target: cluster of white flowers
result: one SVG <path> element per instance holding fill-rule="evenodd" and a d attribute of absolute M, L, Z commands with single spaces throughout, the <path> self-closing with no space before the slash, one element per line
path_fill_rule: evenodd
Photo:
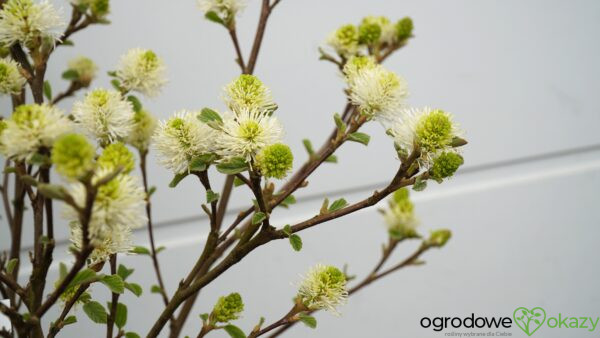
<path fill-rule="evenodd" d="M 11 117 L 3 121 L 3 129 L 0 135 L 0 151 L 7 157 L 22 161 L 31 159 L 37 153 L 44 148 L 48 151 L 58 137 L 72 130 L 73 125 L 64 113 L 54 106 L 31 104 L 29 105 L 22 105 L 16 108 Z"/>
<path fill-rule="evenodd" d="M 34 48 L 41 42 L 53 43 L 59 39 L 61 35 L 61 28 L 65 25 L 58 11 L 46 0 L 36 3 L 31 0 L 8 0 L 3 6 L 0 12 L 0 43 L 9 46 L 17 42 L 22 44 L 30 48 Z"/>
<path fill-rule="evenodd" d="M 187 172 L 191 160 L 201 155 L 213 153 L 215 150 L 214 143 L 217 136 L 217 131 L 197 119 L 198 113 L 183 110 L 176 113 L 169 119 L 165 121 L 160 121 L 154 137 L 154 144 L 158 152 L 159 162 L 167 168 L 176 173 Z"/>
<path fill-rule="evenodd" d="M 131 103 L 123 98 L 119 92 L 113 90 L 95 89 L 87 94 L 83 100 L 74 104 L 72 113 L 75 121 L 81 125 L 85 130 L 102 144 L 107 144 L 123 138 L 127 137 L 133 128 L 134 116 L 134 112 Z"/>
<path fill-rule="evenodd" d="M 92 256 L 92 260 L 105 260 L 111 253 L 126 252 L 131 248 L 131 230 L 142 226 L 147 220 L 144 212 L 146 195 L 139 183 L 132 175 L 120 174 L 118 176 L 100 187 L 96 196 L 89 225 L 89 237 L 95 248 L 95 252 Z M 79 220 L 79 214 L 73 207 L 67 207 L 64 211 L 64 217 L 71 223 L 71 241 L 79 250 L 82 245 L 82 232 Z M 71 184 L 68 190 L 78 207 L 84 208 L 87 194 L 85 186 L 81 183 L 77 182 Z M 106 176 L 111 174 L 114 169 L 102 168 L 95 175 L 91 182 L 96 182 Z"/>
<path fill-rule="evenodd" d="M 156 55 L 153 51 L 147 49 L 135 48 L 130 50 L 122 56 L 116 71 L 117 78 L 121 81 L 120 86 L 127 91 L 137 91 L 149 97 L 156 97 L 166 82 L 165 73 L 165 68 L 163 60 Z"/>
<path fill-rule="evenodd" d="M 23 87 L 27 80 L 22 76 L 20 72 L 18 63 L 13 60 L 9 58 L 0 58 L 0 93 L 5 94 L 19 94 Z"/>
<path fill-rule="evenodd" d="M 346 285 L 346 277 L 344 273 L 335 267 L 318 264 L 310 269 L 299 285 L 298 296 L 303 305 L 312 310 L 317 310 L 324 309 L 338 315 L 336 307 L 345 303 L 348 296 Z"/>
<path fill-rule="evenodd" d="M 232 112 L 227 112 L 211 123 L 200 122 L 199 113 L 183 112 L 178 113 L 169 120 L 161 121 L 154 137 L 154 143 L 159 155 L 159 162 L 176 173 L 188 170 L 190 161 L 199 156 L 209 154 L 217 156 L 217 162 L 228 162 L 235 158 L 241 158 L 251 165 L 262 150 L 281 141 L 283 134 L 283 129 L 278 119 L 272 114 L 276 107 L 269 90 L 259 79 L 251 75 L 242 75 L 226 86 L 224 100 Z"/>

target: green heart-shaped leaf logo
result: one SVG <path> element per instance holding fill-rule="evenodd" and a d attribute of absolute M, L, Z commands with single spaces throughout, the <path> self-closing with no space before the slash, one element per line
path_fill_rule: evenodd
<path fill-rule="evenodd" d="M 530 336 L 534 333 L 542 326 L 546 319 L 546 314 L 545 310 L 540 307 L 535 307 L 531 309 L 527 309 L 523 307 L 520 307 L 515 310 L 513 314 L 513 318 L 516 324 L 529 336 Z"/>

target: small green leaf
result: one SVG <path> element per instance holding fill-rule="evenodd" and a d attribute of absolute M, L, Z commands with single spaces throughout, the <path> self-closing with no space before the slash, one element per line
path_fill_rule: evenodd
<path fill-rule="evenodd" d="M 310 328 L 314 329 L 317 325 L 317 322 L 315 318 L 311 316 L 307 315 L 303 313 L 300 313 L 299 316 L 300 321 Z"/>
<path fill-rule="evenodd" d="M 128 332 L 125 334 L 125 338 L 140 338 L 140 337 L 137 333 L 133 332 Z"/>
<path fill-rule="evenodd" d="M 231 338 L 246 338 L 246 336 L 244 332 L 241 329 L 234 325 L 230 324 L 229 324 L 224 327 L 224 330 L 228 333 Z"/>
<path fill-rule="evenodd" d="M 213 11 L 210 11 L 205 14 L 205 18 L 210 21 L 223 25 L 225 25 L 224 21 L 219 17 L 217 13 Z"/>
<path fill-rule="evenodd" d="M 138 284 L 134 283 L 125 283 L 125 288 L 131 292 L 136 296 L 139 297 L 142 295 L 143 291 L 142 287 Z"/>
<path fill-rule="evenodd" d="M 61 45 L 64 46 L 74 46 L 74 43 L 70 40 L 63 40 Z"/>
<path fill-rule="evenodd" d="M 140 100 L 135 96 L 134 95 L 130 95 L 126 97 L 128 98 L 127 99 L 132 105 L 134 112 L 140 112 L 142 109 L 142 104 Z"/>
<path fill-rule="evenodd" d="M 325 162 L 332 163 L 337 163 L 338 161 L 338 160 L 337 156 L 333 155 L 331 155 L 325 159 Z"/>
<path fill-rule="evenodd" d="M 207 313 L 204 313 L 200 314 L 200 318 L 204 321 L 202 322 L 206 322 L 208 319 L 209 318 L 209 314 Z"/>
<path fill-rule="evenodd" d="M 216 166 L 218 171 L 224 174 L 232 175 L 235 174 L 240 173 L 246 170 L 247 170 L 248 166 L 245 159 L 239 157 L 235 157 L 228 162 L 226 163 L 221 163 Z"/>
<path fill-rule="evenodd" d="M 288 223 L 282 230 L 284 234 L 288 237 L 292 234 L 292 230 L 290 225 Z"/>
<path fill-rule="evenodd" d="M 78 272 L 71 282 L 69 283 L 68 288 L 69 288 L 95 280 L 98 277 L 95 271 L 88 268 L 87 268 L 83 270 L 79 272 Z"/>
<path fill-rule="evenodd" d="M 207 189 L 206 194 L 207 203 L 211 203 L 217 201 L 219 198 L 219 194 L 212 191 L 213 190 L 208 190 Z"/>
<path fill-rule="evenodd" d="M 125 266 L 123 264 L 119 264 L 117 271 L 117 274 L 123 279 L 121 280 L 126 280 L 134 271 L 134 269 L 129 269 Z"/>
<path fill-rule="evenodd" d="M 370 140 L 370 136 L 367 134 L 359 132 L 355 132 L 348 135 L 348 140 L 361 143 L 367 146 Z"/>
<path fill-rule="evenodd" d="M 111 84 L 116 90 L 121 91 L 122 89 L 120 83 L 121 82 L 117 79 L 114 79 L 110 81 Z"/>
<path fill-rule="evenodd" d="M 63 321 L 63 324 L 64 326 L 76 323 L 77 321 L 77 320 L 76 316 L 72 316 L 74 315 L 66 317 Z"/>
<path fill-rule="evenodd" d="M 150 250 L 144 247 L 140 246 L 135 246 L 128 252 L 135 254 L 151 255 L 151 254 Z"/>
<path fill-rule="evenodd" d="M 160 246 L 155 249 L 156 254 L 157 254 L 161 252 L 167 248 L 164 246 Z"/>
<path fill-rule="evenodd" d="M 114 293 L 118 294 L 122 294 L 124 291 L 124 282 L 122 278 L 117 274 L 113 274 L 115 275 L 109 275 L 103 276 L 100 280 L 101 283 L 105 285 Z"/>
<path fill-rule="evenodd" d="M 69 69 L 62 73 L 62 78 L 66 80 L 75 80 L 79 78 L 79 75 L 77 71 L 73 69 Z"/>
<path fill-rule="evenodd" d="M 245 184 L 244 181 L 243 181 L 237 177 L 234 177 L 234 180 L 233 185 L 236 187 L 240 186 Z"/>
<path fill-rule="evenodd" d="M 288 195 L 281 203 L 280 205 L 283 207 L 288 208 L 290 204 L 291 205 L 294 204 L 297 202 L 294 196 L 292 195 Z"/>
<path fill-rule="evenodd" d="M 341 209 L 347 206 L 348 204 L 347 202 L 344 198 L 340 198 L 332 203 L 328 210 L 329 212 L 333 212 Z"/>
<path fill-rule="evenodd" d="M 215 111 L 209 108 L 203 108 L 200 113 L 197 117 L 201 122 L 205 123 L 214 128 L 214 127 L 218 127 L 223 124 L 223 121 L 220 115 Z"/>
<path fill-rule="evenodd" d="M 117 77 L 117 75 L 118 75 L 116 71 L 107 71 L 107 75 L 109 75 L 111 77 Z"/>
<path fill-rule="evenodd" d="M 315 154 L 311 141 L 308 139 L 303 139 L 303 144 L 306 150 L 310 157 L 311 156 Z"/>
<path fill-rule="evenodd" d="M 45 97 L 50 101 L 52 100 L 52 90 L 50 82 L 46 80 L 43 85 L 43 92 Z"/>
<path fill-rule="evenodd" d="M 175 175 L 169 184 L 170 189 L 171 188 L 175 188 L 180 182 L 182 180 L 187 176 L 188 176 L 188 174 L 187 172 L 183 172 Z"/>
<path fill-rule="evenodd" d="M 412 189 L 415 191 L 423 191 L 427 186 L 427 182 L 420 177 L 417 177 L 414 184 L 413 183 Z"/>
<path fill-rule="evenodd" d="M 94 322 L 99 324 L 103 324 L 107 323 L 107 313 L 103 305 L 98 302 L 94 301 L 90 301 L 83 306 L 83 309 L 87 316 Z"/>
<path fill-rule="evenodd" d="M 300 251 L 302 248 L 302 239 L 296 234 L 291 234 L 293 235 L 289 236 L 289 240 L 292 247 L 295 251 Z"/>
<path fill-rule="evenodd" d="M 12 274 L 18 262 L 18 258 L 13 258 L 9 260 L 6 265 L 6 271 L 8 274 Z"/>
<path fill-rule="evenodd" d="M 325 198 L 322 204 L 320 211 L 320 215 L 326 214 L 328 212 L 329 200 L 328 198 Z"/>
<path fill-rule="evenodd" d="M 343 121 L 338 113 L 334 114 L 334 120 L 340 134 L 345 132 L 347 127 L 345 122 L 343 122 Z"/>
<path fill-rule="evenodd" d="M 125 325 L 127 321 L 127 317 L 128 313 L 127 306 L 122 303 L 118 303 L 116 312 L 115 317 L 115 325 L 120 329 L 122 329 Z"/>
<path fill-rule="evenodd" d="M 147 192 L 148 197 L 150 197 L 155 193 L 157 189 L 156 186 L 151 186 L 148 190 L 148 194 Z"/>
<path fill-rule="evenodd" d="M 197 157 L 193 158 L 190 162 L 188 167 L 190 171 L 196 171 L 198 172 L 207 170 L 208 166 L 216 159 L 216 155 L 212 154 L 204 154 Z"/>
<path fill-rule="evenodd" d="M 151 288 L 151 293 L 155 293 L 159 294 L 162 293 L 162 289 L 157 285 L 152 285 Z"/>
<path fill-rule="evenodd" d="M 252 224 L 255 225 L 262 223 L 266 218 L 266 215 L 262 212 L 257 212 L 253 215 L 252 220 Z"/>

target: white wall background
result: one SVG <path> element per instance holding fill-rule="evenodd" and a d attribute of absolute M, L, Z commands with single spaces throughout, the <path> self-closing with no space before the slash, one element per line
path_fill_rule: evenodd
<path fill-rule="evenodd" d="M 317 147 L 333 128 L 332 114 L 343 107 L 342 81 L 330 64 L 318 61 L 317 48 L 332 29 L 368 14 L 384 14 L 394 19 L 409 15 L 415 20 L 415 38 L 385 64 L 408 80 L 413 106 L 431 105 L 452 111 L 467 133 L 464 170 L 453 180 L 439 187 L 434 183 L 425 192 L 413 194 L 425 229 L 444 227 L 452 228 L 455 236 L 444 250 L 427 253 L 425 266 L 408 269 L 386 279 L 351 298 L 340 319 L 319 313 L 319 327 L 315 332 L 300 326 L 286 334 L 290 337 L 421 337 L 444 336 L 421 328 L 418 323 L 422 316 L 481 314 L 491 316 L 510 316 L 517 306 L 542 306 L 550 313 L 600 317 L 599 273 L 597 269 L 599 225 L 600 152 L 599 111 L 600 67 L 597 62 L 600 51 L 600 3 L 596 1 L 432 1 L 284 0 L 271 16 L 256 73 L 272 89 L 298 166 L 306 159 L 300 140 L 309 136 Z M 179 109 L 224 108 L 219 99 L 222 86 L 238 74 L 229 37 L 221 27 L 205 21 L 193 1 L 126 0 L 113 2 L 112 25 L 90 28 L 72 38 L 77 46 L 61 48 L 53 57 L 48 75 L 56 92 L 67 85 L 59 77 L 69 59 L 80 54 L 92 56 L 104 72 L 113 68 L 122 52 L 135 46 L 153 49 L 166 60 L 170 81 L 162 96 L 144 104 L 161 119 Z M 272 322 L 288 310 L 299 274 L 317 262 L 351 266 L 349 271 L 362 275 L 374 265 L 386 236 L 381 218 L 373 208 L 303 233 L 305 248 L 297 254 L 284 241 L 261 249 L 222 276 L 216 286 L 206 287 L 185 329 L 186 334 L 195 335 L 201 323 L 196 314 L 208 311 L 219 296 L 237 290 L 243 295 L 246 305 L 245 316 L 237 323 L 248 331 L 262 315 Z M 281 225 L 313 216 L 324 196 L 343 197 L 352 202 L 364 198 L 394 174 L 397 165 L 391 143 L 377 124 L 366 126 L 373 139 L 368 148 L 348 143 L 337 154 L 340 164 L 322 166 L 310 180 L 310 186 L 297 195 L 301 202 L 290 210 L 274 212 L 274 224 Z M 171 293 L 201 250 L 208 226 L 199 207 L 205 193 L 192 179 L 172 190 L 166 186 L 172 175 L 154 164 L 150 171 L 152 184 L 159 188 L 154 197 L 158 242 L 168 248 L 160 257 Z M 144 333 L 163 306 L 158 296 L 147 293 L 155 278 L 147 257 L 128 257 L 123 260 L 137 267 L 132 279 L 143 284 L 147 295 L 141 300 L 127 295 L 123 298 L 130 307 L 129 329 Z M 248 54 L 258 15 L 259 0 L 251 0 L 238 25 L 243 49 Z M 79 325 L 64 329 L 64 337 L 100 336 L 104 333 L 78 310 Z M 598 334 L 582 330 L 546 329 L 537 334 L 546 337 L 586 337 Z M 236 189 L 231 204 L 235 209 L 247 205 L 247 195 Z M 8 248 L 7 228 L 0 228 L 0 249 Z M 95 86 L 108 86 L 109 78 L 103 74 Z M 146 243 L 146 232 L 138 232 L 139 244 Z M 105 291 L 99 287 L 93 296 L 103 299 Z M 67 260 L 65 244 L 56 250 Z M 66 100 L 62 105 L 68 111 L 73 101 Z M 2 101 L 3 111 L 9 112 L 9 102 Z M 525 336 L 513 327 L 513 336 Z"/>

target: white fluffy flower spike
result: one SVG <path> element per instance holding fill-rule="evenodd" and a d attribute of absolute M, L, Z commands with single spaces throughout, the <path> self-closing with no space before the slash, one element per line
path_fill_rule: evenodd
<path fill-rule="evenodd" d="M 269 88 L 259 79 L 255 75 L 242 74 L 226 86 L 224 90 L 225 92 L 224 100 L 228 107 L 234 112 L 238 112 L 244 109 L 255 110 L 266 112 L 272 112 L 278 107 L 274 102 Z"/>
<path fill-rule="evenodd" d="M 101 250 L 96 252 L 96 259 L 102 260 L 112 253 L 128 251 L 130 244 L 130 238 L 131 230 L 143 226 L 147 220 L 145 214 L 145 199 L 146 195 L 138 180 L 129 175 L 121 174 L 99 188 L 94 204 L 89 227 L 89 237 L 93 245 Z M 79 222 L 79 213 L 69 205 L 64 211 L 65 218 L 71 222 L 71 240 L 75 246 L 81 245 L 82 235 L 81 226 Z M 82 183 L 76 182 L 69 187 L 69 191 L 76 204 L 83 208 L 86 197 L 86 189 Z M 101 169 L 94 177 L 92 181 L 96 181 L 110 174 L 113 169 Z"/>
<path fill-rule="evenodd" d="M 58 11 L 46 0 L 36 3 L 31 0 L 8 0 L 4 5 L 0 11 L 0 43 L 9 46 L 17 42 L 21 43 L 30 48 L 38 46 L 40 42 L 48 42 L 52 44 L 60 38 L 61 34 L 61 29 L 64 23 Z"/>
<path fill-rule="evenodd" d="M 186 172 L 192 159 L 198 156 L 214 152 L 214 144 L 217 132 L 207 125 L 201 122 L 197 118 L 198 113 L 186 111 L 180 111 L 166 121 L 160 121 L 153 139 L 153 143 L 158 153 L 160 163 L 175 173 L 179 173 Z"/>
<path fill-rule="evenodd" d="M 398 118 L 391 125 L 388 132 L 394 139 L 395 144 L 398 150 L 406 156 L 413 152 L 415 146 L 418 146 L 421 152 L 421 156 L 419 160 L 420 165 L 427 167 L 432 164 L 432 161 L 437 154 L 444 151 L 455 151 L 452 146 L 452 142 L 455 137 L 461 137 L 462 133 L 461 129 L 453 119 L 451 114 L 438 109 L 433 109 L 426 107 L 421 109 L 411 108 L 407 108 L 402 110 Z"/>
<path fill-rule="evenodd" d="M 134 117 L 134 112 L 131 103 L 123 98 L 119 92 L 113 90 L 95 89 L 87 94 L 83 101 L 77 102 L 74 105 L 72 114 L 77 122 L 89 133 L 97 139 L 102 144 L 108 144 L 128 136 L 133 127 Z"/>
<path fill-rule="evenodd" d="M 151 50 L 145 49 L 135 48 L 130 50 L 122 56 L 116 71 L 116 75 L 121 81 L 121 86 L 127 90 L 137 91 L 149 97 L 156 97 L 166 82 L 164 61 Z"/>
<path fill-rule="evenodd" d="M 408 89 L 405 81 L 401 77 L 379 65 L 364 67 L 364 68 L 351 74 L 347 77 L 347 81 L 350 88 L 350 97 L 353 103 L 359 107 L 361 112 L 366 115 L 383 121 L 392 119 L 396 115 L 403 105 L 408 95 Z"/>
<path fill-rule="evenodd" d="M 5 120 L 5 126 L 0 136 L 0 143 L 2 146 L 2 153 L 8 157 L 12 157 L 18 160 L 28 160 L 42 148 L 51 148 L 55 140 L 60 136 L 71 131 L 73 126 L 69 119 L 57 107 L 46 105 L 29 104 L 18 106 L 10 118 Z"/>
<path fill-rule="evenodd" d="M 299 286 L 298 295 L 302 304 L 311 310 L 315 310 L 324 309 L 331 312 L 336 315 L 340 314 L 336 310 L 337 306 L 345 303 L 348 295 L 346 287 L 346 277 L 343 272 L 333 266 L 329 266 L 318 264 L 310 269 Z"/>
<path fill-rule="evenodd" d="M 217 139 L 217 152 L 225 161 L 235 157 L 244 158 L 247 162 L 251 162 L 258 152 L 265 147 L 281 141 L 283 134 L 282 126 L 276 117 L 268 115 L 256 110 L 244 109 L 237 114 L 229 114 L 223 118 L 223 122 L 222 131 Z"/>
<path fill-rule="evenodd" d="M 15 95 L 20 93 L 26 81 L 19 71 L 19 67 L 18 63 L 11 59 L 7 57 L 8 58 L 0 58 L 0 93 L 5 94 L 15 94 Z"/>

